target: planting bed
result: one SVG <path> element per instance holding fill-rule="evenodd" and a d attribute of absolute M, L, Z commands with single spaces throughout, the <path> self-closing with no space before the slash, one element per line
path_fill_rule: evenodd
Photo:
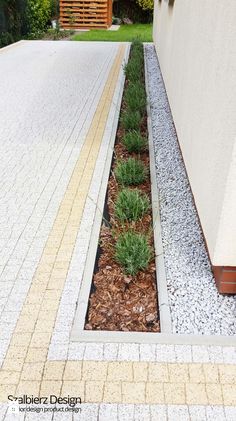
<path fill-rule="evenodd" d="M 120 122 L 117 133 L 112 165 L 108 185 L 103 222 L 100 233 L 99 244 L 94 272 L 85 327 L 86 330 L 126 331 L 141 332 L 159 332 L 160 328 L 157 297 L 156 276 L 153 233 L 153 226 L 151 206 L 151 192 L 149 170 L 149 158 L 146 107 L 142 110 L 137 129 L 146 141 L 145 147 L 138 153 L 131 151 L 136 148 L 124 146 L 124 138 L 130 130 L 125 126 L 124 119 L 130 111 L 130 106 L 125 98 L 126 91 L 132 83 L 127 74 L 124 97 L 122 102 Z M 121 192 L 126 193 L 128 189 L 139 193 L 144 200 L 146 208 L 139 217 L 128 219 L 121 219 L 117 210 L 117 198 Z M 126 185 L 120 181 L 117 173 L 118 165 L 131 158 L 138 159 L 146 166 L 146 179 L 136 185 L 136 175 L 132 184 Z M 131 233 L 131 237 L 137 233 L 144 243 L 144 250 L 135 243 L 125 255 L 129 263 L 122 265 L 122 257 L 116 252 L 122 235 Z M 131 255 L 135 256 L 137 265 L 140 264 L 141 268 L 135 270 L 128 260 Z M 145 88 L 144 67 L 143 61 L 140 82 Z M 138 44 L 131 49 L 131 60 L 135 48 L 143 48 Z M 131 103 L 132 111 L 135 115 L 135 109 Z M 142 258 L 145 262 L 142 267 Z M 146 261 L 143 257 L 146 256 Z"/>

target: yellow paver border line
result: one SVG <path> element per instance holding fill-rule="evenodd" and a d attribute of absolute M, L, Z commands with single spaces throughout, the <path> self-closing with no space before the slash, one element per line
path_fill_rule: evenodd
<path fill-rule="evenodd" d="M 112 101 L 125 52 L 126 45 L 121 45 L 119 49 L 113 64 L 90 127 L 66 191 L 59 207 L 57 215 L 45 246 L 13 334 L 10 343 L 0 374 L 0 401 L 6 402 L 8 391 L 12 394 L 23 387 L 28 387 L 31 382 L 37 382 L 34 386 L 35 390 L 40 387 L 50 389 L 48 382 L 53 380 L 53 375 L 48 375 L 47 366 L 65 366 L 65 362 L 47 362 L 47 354 L 60 301 L 61 296 L 70 264 L 86 200 L 96 163 L 97 158 L 102 141 Z M 28 392 L 32 389 L 30 385 Z"/>

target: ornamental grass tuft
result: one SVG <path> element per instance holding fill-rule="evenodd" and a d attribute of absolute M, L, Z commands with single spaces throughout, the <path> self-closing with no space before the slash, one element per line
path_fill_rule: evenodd
<path fill-rule="evenodd" d="M 134 232 L 130 230 L 124 233 L 120 234 L 115 245 L 115 258 L 117 262 L 121 265 L 126 274 L 134 276 L 141 270 L 145 270 L 147 267 L 152 257 L 152 250 L 148 243 L 147 237 L 142 234 Z"/>
<path fill-rule="evenodd" d="M 140 56 L 137 54 L 134 58 L 129 60 L 129 62 L 125 65 L 124 70 L 126 76 L 129 82 L 134 82 L 141 79 L 143 75 L 143 62 L 141 56 Z"/>
<path fill-rule="evenodd" d="M 142 193 L 140 190 L 136 189 L 132 190 L 127 188 L 125 188 L 119 192 L 117 198 L 115 202 L 115 215 L 117 219 L 123 222 L 126 221 L 135 221 L 140 220 L 149 209 L 150 207 L 150 202 L 147 195 Z"/>
<path fill-rule="evenodd" d="M 141 160 L 134 158 L 129 158 L 126 160 L 118 161 L 114 171 L 117 182 L 122 185 L 138 185 L 142 183 L 146 180 L 147 176 L 147 169 L 146 167 Z"/>
<path fill-rule="evenodd" d="M 142 83 L 138 81 L 137 81 L 133 83 L 130 83 L 127 87 L 125 91 L 124 98 L 124 100 L 129 110 L 134 111 L 138 111 L 142 112 L 145 110 L 146 104 L 146 95 L 144 87 Z"/>
<path fill-rule="evenodd" d="M 129 153 L 140 153 L 144 151 L 146 149 L 147 145 L 147 140 L 141 135 L 140 131 L 134 130 L 130 131 L 128 131 L 124 136 L 122 140 L 123 144 Z"/>
<path fill-rule="evenodd" d="M 121 117 L 121 126 L 126 130 L 138 130 L 141 122 L 141 115 L 139 111 L 132 112 L 131 110 L 126 110 Z"/>

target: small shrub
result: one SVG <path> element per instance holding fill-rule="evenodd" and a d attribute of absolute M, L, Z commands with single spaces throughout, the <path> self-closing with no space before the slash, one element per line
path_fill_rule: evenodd
<path fill-rule="evenodd" d="M 154 8 L 154 0 L 136 0 L 140 7 L 144 10 L 153 10 Z"/>
<path fill-rule="evenodd" d="M 132 112 L 131 110 L 127 110 L 126 113 L 125 111 L 121 117 L 121 123 L 122 127 L 126 130 L 137 130 L 139 127 L 141 119 L 141 115 L 139 111 Z"/>
<path fill-rule="evenodd" d="M 148 210 L 150 206 L 149 200 L 146 194 L 143 194 L 139 189 L 132 190 L 126 188 L 119 192 L 115 204 L 115 216 L 121 221 L 135 221 L 141 219 Z"/>
<path fill-rule="evenodd" d="M 139 131 L 135 130 L 133 130 L 128 132 L 124 135 L 123 142 L 123 143 L 125 147 L 129 153 L 139 153 L 143 152 L 146 148 L 147 144 L 147 140 L 141 135 Z"/>
<path fill-rule="evenodd" d="M 131 48 L 132 48 L 132 51 L 136 49 L 143 50 L 143 44 L 139 37 L 138 37 L 133 40 Z"/>
<path fill-rule="evenodd" d="M 135 111 L 138 110 L 142 112 L 145 109 L 146 105 L 146 95 L 145 90 L 143 84 L 142 85 L 139 81 L 134 83 L 130 83 L 125 90 L 124 99 L 127 106 L 131 111 Z"/>
<path fill-rule="evenodd" d="M 152 251 L 148 243 L 147 238 L 145 235 L 137 233 L 130 231 L 124 233 L 119 236 L 115 246 L 115 257 L 116 261 L 120 264 L 126 273 L 133 276 L 137 274 L 141 270 L 145 270 L 147 267 L 152 257 Z"/>
<path fill-rule="evenodd" d="M 134 158 L 128 158 L 127 160 L 121 161 L 118 162 L 115 168 L 115 176 L 119 184 L 124 185 L 138 185 L 142 183 L 146 180 L 147 174 L 147 169 L 143 163 L 143 162 Z"/>
<path fill-rule="evenodd" d="M 30 38 L 35 38 L 39 37 L 42 32 L 46 29 L 48 22 L 50 18 L 51 10 L 51 1 L 49 0 L 28 0 L 27 3 L 26 12 L 26 16 L 28 31 L 30 34 Z"/>
<path fill-rule="evenodd" d="M 137 59 L 141 62 L 143 63 L 144 61 L 143 45 L 141 41 L 137 39 L 133 41 L 131 51 L 131 60 L 133 60 Z"/>
<path fill-rule="evenodd" d="M 143 74 L 143 62 L 140 55 L 140 57 L 139 58 L 138 54 L 134 59 L 130 59 L 129 62 L 125 65 L 124 70 L 126 76 L 129 81 L 131 81 L 136 82 L 134 81 L 140 80 Z"/>

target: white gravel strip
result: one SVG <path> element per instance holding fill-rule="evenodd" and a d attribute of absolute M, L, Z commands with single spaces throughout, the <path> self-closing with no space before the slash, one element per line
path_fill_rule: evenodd
<path fill-rule="evenodd" d="M 218 293 L 212 273 L 193 199 L 180 150 L 170 108 L 169 105 L 154 46 L 145 44 L 145 52 L 148 74 L 148 84 L 150 100 L 157 180 L 159 192 L 163 243 L 167 282 L 172 321 L 172 328 L 174 333 L 232 335 L 236 334 L 236 296 L 223 296 Z"/>

